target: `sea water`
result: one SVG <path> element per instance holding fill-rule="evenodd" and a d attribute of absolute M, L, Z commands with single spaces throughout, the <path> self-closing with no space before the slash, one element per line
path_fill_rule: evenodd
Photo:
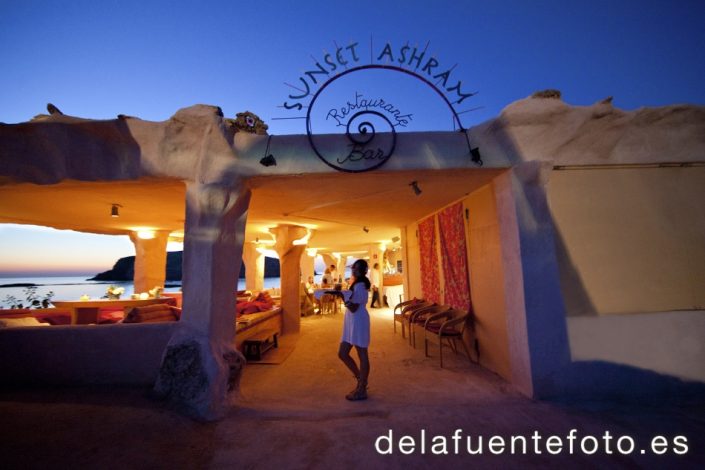
<path fill-rule="evenodd" d="M 78 300 L 81 296 L 86 295 L 92 299 L 99 299 L 104 297 L 109 286 L 123 287 L 125 291 L 120 298 L 129 298 L 134 292 L 133 281 L 95 281 L 87 280 L 94 275 L 89 274 L 85 276 L 55 277 L 26 277 L 0 278 L 0 308 L 9 308 L 12 301 L 8 297 L 15 297 L 15 303 L 20 302 L 27 306 L 26 297 L 26 287 L 22 286 L 11 287 L 8 285 L 25 284 L 31 284 L 36 286 L 36 294 L 40 300 L 44 299 L 49 292 L 54 292 L 52 300 Z M 181 281 L 167 281 L 165 292 L 179 292 L 181 288 Z M 280 277 L 264 278 L 264 288 L 280 287 Z M 239 279 L 237 290 L 243 290 L 245 286 L 245 279 Z"/>

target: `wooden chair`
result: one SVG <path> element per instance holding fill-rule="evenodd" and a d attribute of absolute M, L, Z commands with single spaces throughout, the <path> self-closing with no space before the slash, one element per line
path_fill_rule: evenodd
<path fill-rule="evenodd" d="M 406 338 L 405 332 L 406 326 L 408 323 L 408 317 L 412 314 L 417 310 L 434 305 L 430 302 L 422 301 L 405 306 L 398 315 L 395 315 L 395 322 L 397 321 L 401 323 L 402 329 L 402 337 Z"/>
<path fill-rule="evenodd" d="M 428 342 L 433 339 L 436 340 L 439 345 L 440 366 L 443 367 L 443 350 L 444 340 L 457 355 L 457 350 L 456 341 L 460 342 L 470 362 L 479 363 L 479 350 L 477 346 L 477 341 L 475 338 L 476 361 L 473 360 L 463 339 L 464 332 L 469 323 L 471 329 L 474 329 L 472 315 L 468 312 L 457 309 L 451 309 L 429 316 L 424 325 L 424 345 L 426 358 L 428 355 Z"/>
<path fill-rule="evenodd" d="M 393 316 L 394 322 L 393 320 L 394 333 L 396 333 L 396 322 L 402 322 L 402 311 L 405 307 L 425 301 L 422 299 L 417 299 L 415 298 L 410 300 L 401 302 L 396 305 L 393 310 Z"/>
<path fill-rule="evenodd" d="M 415 325 L 424 328 L 427 319 L 432 315 L 444 312 L 450 309 L 450 305 L 445 305 L 431 304 L 433 305 L 413 311 L 407 319 L 409 335 L 409 343 L 414 349 L 416 345 L 415 334 Z"/>
<path fill-rule="evenodd" d="M 321 310 L 321 314 L 334 314 L 338 313 L 339 309 L 339 304 L 338 297 L 332 294 L 323 294 L 320 300 Z"/>

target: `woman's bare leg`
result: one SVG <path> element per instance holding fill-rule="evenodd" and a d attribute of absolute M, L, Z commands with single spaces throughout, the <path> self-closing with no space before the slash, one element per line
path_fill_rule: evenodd
<path fill-rule="evenodd" d="M 360 365 L 359 370 L 360 371 L 358 376 L 360 381 L 366 388 L 368 380 L 370 368 L 368 354 L 368 349 L 356 346 L 355 347 L 356 351 L 359 358 Z"/>
<path fill-rule="evenodd" d="M 352 344 L 345 342 L 341 342 L 339 348 L 338 356 L 343 363 L 348 367 L 353 374 L 355 378 L 360 379 L 360 370 L 354 360 L 350 355 L 350 352 L 352 348 Z"/>

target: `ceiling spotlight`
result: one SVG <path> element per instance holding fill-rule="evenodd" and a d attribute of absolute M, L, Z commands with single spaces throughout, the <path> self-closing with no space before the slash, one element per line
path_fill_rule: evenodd
<path fill-rule="evenodd" d="M 268 138 L 266 147 L 265 152 L 265 157 L 264 157 L 260 160 L 260 164 L 261 164 L 266 167 L 272 166 L 276 166 L 276 160 L 273 155 L 269 153 L 270 143 L 272 138 L 272 134 Z"/>
<path fill-rule="evenodd" d="M 409 184 L 412 188 L 412 191 L 413 189 L 415 195 L 418 196 L 422 193 L 422 190 L 419 188 L 418 183 L 417 181 L 413 181 Z"/>
<path fill-rule="evenodd" d="M 121 205 L 117 204 L 112 204 L 111 211 L 111 217 L 115 217 L 113 218 L 119 217 L 119 207 L 123 207 Z"/>
<path fill-rule="evenodd" d="M 364 225 L 363 230 L 366 234 L 367 233 L 369 232 L 369 228 L 365 226 Z"/>

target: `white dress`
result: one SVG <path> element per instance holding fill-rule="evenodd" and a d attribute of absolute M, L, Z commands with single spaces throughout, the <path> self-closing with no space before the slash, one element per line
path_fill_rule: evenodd
<path fill-rule="evenodd" d="M 370 338 L 370 320 L 366 305 L 368 298 L 368 292 L 363 282 L 354 284 L 352 294 L 349 301 L 360 305 L 355 313 L 346 308 L 341 342 L 346 342 L 355 346 L 366 348 L 369 346 Z"/>

